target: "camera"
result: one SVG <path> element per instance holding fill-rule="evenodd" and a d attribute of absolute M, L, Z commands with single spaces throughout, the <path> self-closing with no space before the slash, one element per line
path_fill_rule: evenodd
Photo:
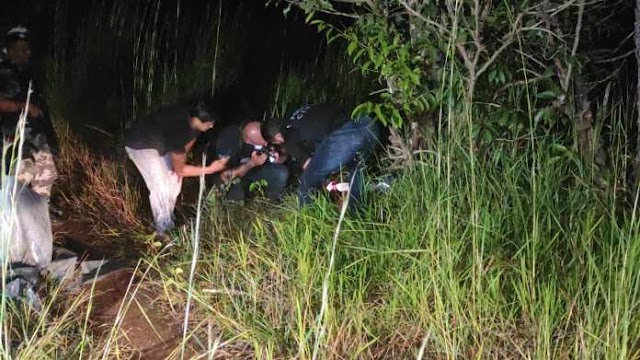
<path fill-rule="evenodd" d="M 274 163 L 278 160 L 277 159 L 275 155 L 276 151 L 273 145 L 271 144 L 267 144 L 267 146 L 255 145 L 253 150 L 259 154 L 260 155 L 265 154 L 269 155 L 267 161 L 270 163 Z"/>
<path fill-rule="evenodd" d="M 267 148 L 262 146 L 257 145 L 256 147 L 255 145 L 253 150 L 260 155 L 264 154 L 269 152 Z"/>

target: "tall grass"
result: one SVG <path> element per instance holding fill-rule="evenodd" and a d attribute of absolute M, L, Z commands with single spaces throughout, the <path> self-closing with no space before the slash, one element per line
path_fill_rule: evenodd
<path fill-rule="evenodd" d="M 480 357 L 517 358 L 637 358 L 640 328 L 637 311 L 640 292 L 640 249 L 637 215 L 620 211 L 616 177 L 626 163 L 616 163 L 607 184 L 597 184 L 572 150 L 556 143 L 554 138 L 537 136 L 533 145 L 526 139 L 494 142 L 490 151 L 470 152 L 454 138 L 442 140 L 439 147 L 419 158 L 415 164 L 401 173 L 389 191 L 379 195 L 370 190 L 366 213 L 346 218 L 337 232 L 340 215 L 334 204 L 322 197 L 311 207 L 298 210 L 292 197 L 279 206 L 258 201 L 247 209 L 209 202 L 197 213 L 202 227 L 196 242 L 184 233 L 172 247 L 148 259 L 141 269 L 146 286 L 157 287 L 168 312 L 180 313 L 189 308 L 182 349 L 187 347 L 200 356 L 250 358 L 463 358 Z M 128 353 L 114 340 L 120 335 L 117 320 L 104 339 L 89 335 L 83 318 L 61 317 L 47 323 L 44 316 L 35 322 L 21 323 L 27 338 L 17 354 L 56 356 L 76 353 L 65 347 L 65 334 L 83 334 L 72 346 L 88 356 L 123 357 Z M 611 160 L 625 141 L 613 135 Z M 613 106 L 610 115 L 623 121 L 624 108 Z M 191 280 L 181 269 L 195 268 Z M 127 297 L 122 312 L 136 300 Z"/>
<path fill-rule="evenodd" d="M 374 84 L 360 73 L 350 61 L 344 49 L 345 45 L 339 42 L 334 42 L 331 47 L 319 49 L 313 62 L 286 68 L 282 64 L 274 85 L 270 111 L 268 115 L 272 117 L 285 117 L 298 107 L 307 104 L 329 102 L 341 104 L 347 107 L 353 107 L 366 99 Z"/>
<path fill-rule="evenodd" d="M 389 193 L 371 200 L 369 212 L 360 219 L 347 219 L 337 237 L 335 263 L 331 268 L 332 242 L 339 216 L 332 204 L 322 199 L 312 208 L 298 212 L 291 203 L 250 214 L 256 219 L 249 221 L 246 209 L 232 213 L 216 204 L 201 213 L 205 230 L 199 239 L 205 249 L 193 264 L 193 244 L 185 242 L 165 260 L 150 262 L 160 282 L 151 283 L 167 291 L 166 307 L 190 310 L 186 339 L 202 355 L 237 358 L 313 358 L 317 343 L 317 358 L 461 358 L 484 357 L 511 358 L 636 358 L 638 335 L 638 226 L 633 215 L 616 215 L 614 203 L 587 181 L 588 177 L 570 150 L 540 140 L 534 150 L 503 148 L 501 155 L 475 159 L 475 186 L 471 186 L 469 154 L 455 149 L 448 155 L 437 152 L 403 174 Z M 61 325 L 70 320 L 62 317 L 59 322 L 44 323 L 36 341 L 25 342 L 23 359 L 44 356 L 61 358 L 70 353 L 53 352 L 53 344 L 64 344 L 69 330 Z M 105 357 L 127 357 L 127 349 L 89 337 L 81 338 L 87 357 L 103 352 Z M 196 270 L 194 282 L 169 269 L 188 268 L 192 263 Z M 326 307 L 322 315 L 323 336 L 319 336 L 317 320 L 324 303 Z M 450 183 L 443 183 L 445 168 L 451 168 Z M 121 330 L 115 325 L 109 335 L 116 339 Z M 187 306 L 189 293 L 193 306 Z"/>
<path fill-rule="evenodd" d="M 199 324 L 215 323 L 224 342 L 215 349 L 257 358 L 413 358 L 494 357 L 505 358 L 636 358 L 640 337 L 637 309 L 640 286 L 638 224 L 633 213 L 618 213 L 613 184 L 605 189 L 595 184 L 571 150 L 555 143 L 552 138 L 536 138 L 535 146 L 512 146 L 510 142 L 494 143 L 494 151 L 477 156 L 454 145 L 450 153 L 434 152 L 401 175 L 387 194 L 371 196 L 368 209 L 364 216 L 347 218 L 338 234 L 334 253 L 332 238 L 340 217 L 334 206 L 321 197 L 313 207 L 297 211 L 292 202 L 253 214 L 252 227 L 246 228 L 247 215 L 238 216 L 220 206 L 200 214 L 216 237 L 209 239 L 204 231 L 201 240 L 205 255 L 198 263 L 197 286 L 193 295 Z M 185 288 L 180 277 L 166 273 L 160 277 L 170 282 L 178 299 Z M 198 325 L 193 330 L 203 344 L 211 332 Z M 187 253 L 182 261 L 177 252 L 174 266 L 186 266 Z M 319 336 L 317 318 L 322 313 L 323 336 Z M 466 159 L 476 156 L 474 164 Z"/>
<path fill-rule="evenodd" d="M 255 90 L 271 88 L 271 62 L 281 59 L 289 66 L 299 65 L 300 59 L 290 59 L 288 54 L 266 47 L 263 43 L 272 44 L 275 48 L 284 41 L 277 42 L 282 33 L 270 28 L 271 22 L 262 23 L 261 15 L 278 23 L 268 11 L 260 12 L 257 5 L 239 2 L 204 2 L 199 6 L 181 4 L 181 0 L 159 0 L 140 2 L 92 0 L 70 13 L 68 0 L 56 0 L 55 5 L 55 28 L 51 59 L 54 69 L 63 72 L 73 90 L 68 95 L 80 99 L 85 112 L 98 118 L 89 120 L 114 133 L 124 130 L 135 117 L 169 103 L 186 100 L 197 94 L 214 93 L 215 89 L 227 86 L 242 86 L 246 96 L 262 105 L 262 95 Z M 266 39 L 258 45 L 252 38 L 258 32 Z M 105 103 L 114 105 L 102 111 Z M 319 76 L 317 71 L 307 76 Z"/>
<path fill-rule="evenodd" d="M 136 188 L 137 183 L 132 180 L 128 172 L 129 168 L 113 157 L 103 154 L 98 154 L 94 151 L 71 130 L 67 122 L 61 119 L 56 119 L 56 132 L 61 141 L 60 156 L 56 163 L 60 171 L 64 176 L 64 185 L 59 187 L 57 192 L 59 197 L 64 198 L 65 208 L 71 217 L 78 217 L 89 222 L 93 221 L 100 225 L 113 228 L 128 229 L 130 233 L 141 230 L 143 226 L 139 219 L 140 212 L 138 208 L 142 200 L 139 192 Z"/>
<path fill-rule="evenodd" d="M 598 184 L 571 149 L 558 144 L 554 138 L 529 131 L 530 137 L 494 142 L 478 149 L 473 136 L 481 116 L 469 100 L 458 113 L 451 101 L 444 110 L 437 145 L 402 171 L 389 191 L 379 194 L 370 189 L 364 214 L 342 217 L 335 205 L 322 196 L 309 208 L 297 209 L 293 197 L 278 205 L 257 201 L 245 208 L 209 201 L 198 208 L 195 231 L 176 232 L 171 245 L 144 257 L 114 320 L 103 332 L 95 332 L 89 321 L 93 291 L 77 299 L 53 285 L 43 311 L 37 315 L 27 308 L 4 307 L 4 355 L 19 358 L 127 358 L 134 352 L 118 341 L 126 335 L 120 326 L 128 308 L 139 303 L 136 296 L 141 288 L 155 288 L 154 305 L 184 316 L 183 340 L 170 356 L 176 358 L 191 352 L 203 358 L 439 358 L 631 358 L 640 356 L 640 322 L 638 318 L 640 259 L 638 213 L 621 210 L 620 187 L 624 188 L 625 140 L 611 129 L 611 171 L 601 173 L 607 181 Z M 229 34 L 240 30 L 242 12 L 224 20 L 220 8 L 208 8 L 192 28 L 180 25 L 186 14 L 162 10 L 181 3 L 153 1 L 143 3 L 99 2 L 81 26 L 100 25 L 106 31 L 78 40 L 75 65 L 101 52 L 91 45 L 110 38 L 118 51 L 138 50 L 132 57 L 131 94 L 138 112 L 198 88 L 236 80 L 230 64 L 237 60 L 243 42 Z M 77 135 L 58 120 L 56 124 L 63 146 L 60 167 L 64 174 L 78 174 L 84 185 L 63 190 L 66 200 L 87 214 L 112 213 L 139 231 L 139 197 L 117 158 L 98 155 L 78 143 Z M 283 66 L 275 87 L 271 116 L 283 116 L 302 103 L 324 101 L 357 102 L 367 85 L 335 51 L 319 52 L 315 63 L 292 70 Z M 180 62 L 178 49 L 170 46 L 192 36 L 207 46 L 188 48 L 182 54 L 193 62 Z M 605 104 L 615 124 L 621 124 L 629 109 Z M 54 108 L 63 116 L 73 116 L 67 101 Z M 61 60 L 55 68 L 82 76 L 82 68 L 65 70 Z M 63 24 L 67 2 L 57 1 Z M 69 56 L 63 43 L 60 58 Z M 71 86 L 66 76 L 58 85 Z"/>

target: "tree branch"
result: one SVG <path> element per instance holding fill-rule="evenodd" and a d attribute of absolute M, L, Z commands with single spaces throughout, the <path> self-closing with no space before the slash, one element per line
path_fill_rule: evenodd
<path fill-rule="evenodd" d="M 503 43 L 483 65 L 477 73 L 477 76 L 479 76 L 487 70 L 488 68 L 496 59 L 514 40 L 522 18 L 522 14 L 519 14 L 516 19 L 513 27 L 510 33 L 506 37 Z"/>
<path fill-rule="evenodd" d="M 405 0 L 400 0 L 400 5 L 401 3 L 407 12 L 423 21 L 430 25 L 435 27 L 440 31 L 445 34 L 449 33 L 448 29 L 445 29 L 443 26 L 436 22 L 425 17 L 414 9 L 409 5 L 407 3 Z"/>
<path fill-rule="evenodd" d="M 636 49 L 633 49 L 621 55 L 611 58 L 598 60 L 594 60 L 594 62 L 592 63 L 599 64 L 608 63 L 623 59 L 629 56 L 634 54 L 636 51 Z"/>
<path fill-rule="evenodd" d="M 584 13 L 584 6 L 585 0 L 580 0 L 579 7 L 578 21 L 577 21 L 575 33 L 574 42 L 572 47 L 571 58 L 575 58 L 575 57 L 579 43 L 583 17 Z M 573 64 L 574 63 L 570 62 L 568 68 L 566 76 L 563 81 L 562 87 L 565 92 L 567 91 L 571 77 L 572 72 L 573 68 Z"/>
<path fill-rule="evenodd" d="M 461 44 L 456 44 L 456 47 L 459 53 L 463 59 L 465 66 L 470 72 L 474 70 L 473 64 L 471 60 L 468 55 L 466 48 Z"/>

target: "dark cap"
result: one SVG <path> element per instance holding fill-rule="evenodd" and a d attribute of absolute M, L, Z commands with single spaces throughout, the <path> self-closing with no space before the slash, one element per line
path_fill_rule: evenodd
<path fill-rule="evenodd" d="M 20 26 L 16 26 L 11 29 L 6 33 L 5 40 L 5 45 L 8 46 L 19 40 L 26 41 L 30 41 L 30 35 L 29 31 L 26 27 Z"/>
<path fill-rule="evenodd" d="M 282 127 L 284 123 L 283 119 L 281 118 L 271 118 L 266 121 L 266 123 L 264 127 L 264 134 L 270 138 L 272 138 L 279 133 L 282 133 Z"/>

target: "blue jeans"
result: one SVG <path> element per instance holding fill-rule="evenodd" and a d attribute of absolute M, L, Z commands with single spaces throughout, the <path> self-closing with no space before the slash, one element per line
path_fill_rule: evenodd
<path fill-rule="evenodd" d="M 360 204 L 364 184 L 362 170 L 363 163 L 374 151 L 379 142 L 380 130 L 380 123 L 368 117 L 363 117 L 348 122 L 333 132 L 319 144 L 307 168 L 302 174 L 298 191 L 299 204 L 303 207 L 312 201 L 311 195 L 315 191 L 321 189 L 330 175 L 338 171 L 344 166 L 347 170 L 349 175 L 348 182 L 352 182 L 349 204 L 350 211 Z"/>

